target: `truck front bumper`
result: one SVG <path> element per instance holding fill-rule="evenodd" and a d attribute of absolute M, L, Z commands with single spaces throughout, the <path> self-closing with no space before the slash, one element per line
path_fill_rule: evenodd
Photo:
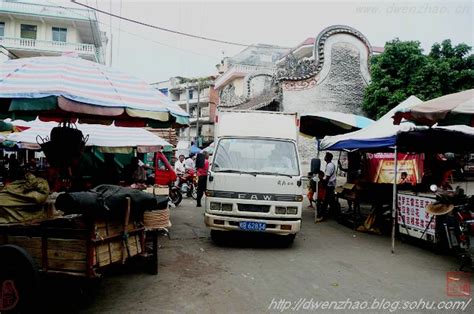
<path fill-rule="evenodd" d="M 261 218 L 245 218 L 226 216 L 216 215 L 205 213 L 205 222 L 206 226 L 213 230 L 230 231 L 241 231 L 239 226 L 239 222 L 260 222 L 266 224 L 266 229 L 262 232 L 284 235 L 292 234 L 296 234 L 300 230 L 301 226 L 301 219 L 289 220 L 273 220 Z"/>

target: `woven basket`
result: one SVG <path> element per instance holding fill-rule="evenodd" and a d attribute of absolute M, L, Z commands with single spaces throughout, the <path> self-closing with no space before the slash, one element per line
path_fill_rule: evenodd
<path fill-rule="evenodd" d="M 145 210 L 144 217 L 144 225 L 146 229 L 160 229 L 167 228 L 171 227 L 170 216 L 170 212 L 168 208 L 164 210 L 146 211 Z"/>

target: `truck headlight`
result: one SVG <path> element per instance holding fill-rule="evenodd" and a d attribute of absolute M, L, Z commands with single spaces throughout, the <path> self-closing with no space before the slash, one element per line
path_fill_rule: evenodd
<path fill-rule="evenodd" d="M 278 214 L 286 214 L 286 207 L 276 206 L 275 209 L 275 213 Z"/>
<path fill-rule="evenodd" d="M 295 201 L 300 202 L 304 201 L 303 200 L 303 195 L 296 195 L 295 197 Z"/>
<path fill-rule="evenodd" d="M 228 203 L 222 203 L 221 206 L 221 210 L 224 211 L 232 211 L 233 207 L 233 205 Z"/>
<path fill-rule="evenodd" d="M 217 211 L 219 211 L 221 206 L 221 203 L 215 202 L 211 202 L 210 205 L 210 210 Z"/>
<path fill-rule="evenodd" d="M 298 210 L 298 207 L 287 207 L 287 209 L 286 213 L 289 214 L 293 215 L 297 214 Z"/>

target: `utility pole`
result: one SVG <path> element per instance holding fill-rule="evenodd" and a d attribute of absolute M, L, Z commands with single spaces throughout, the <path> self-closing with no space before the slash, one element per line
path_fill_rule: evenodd
<path fill-rule="evenodd" d="M 197 104 L 196 113 L 197 111 L 196 129 L 196 140 L 195 142 L 197 147 L 200 147 L 198 146 L 199 140 L 199 127 L 200 109 L 200 98 L 201 86 L 201 82 L 202 81 L 198 80 L 197 89 L 198 93 Z"/>
<path fill-rule="evenodd" d="M 190 112 L 189 95 L 189 82 L 186 82 L 186 86 L 185 90 L 186 96 L 186 111 L 190 117 Z M 188 127 L 187 130 L 187 141 L 189 142 L 191 141 L 191 137 L 190 132 L 191 127 Z"/>
<path fill-rule="evenodd" d="M 110 50 L 110 65 L 108 66 L 112 67 L 113 65 L 113 47 L 112 42 L 113 44 L 112 24 L 112 16 L 110 16 Z M 112 0 L 110 0 L 109 4 L 110 6 L 110 12 L 112 12 Z"/>

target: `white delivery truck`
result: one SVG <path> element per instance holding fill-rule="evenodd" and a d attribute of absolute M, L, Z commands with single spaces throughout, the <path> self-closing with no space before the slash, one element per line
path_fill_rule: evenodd
<path fill-rule="evenodd" d="M 218 110 L 215 126 L 215 149 L 208 177 L 205 207 L 205 223 L 211 230 L 211 238 L 217 242 L 222 232 L 231 230 L 264 232 L 282 235 L 288 244 L 292 243 L 301 225 L 303 190 L 299 157 L 297 147 L 298 125 L 297 115 L 293 113 L 225 110 Z"/>

